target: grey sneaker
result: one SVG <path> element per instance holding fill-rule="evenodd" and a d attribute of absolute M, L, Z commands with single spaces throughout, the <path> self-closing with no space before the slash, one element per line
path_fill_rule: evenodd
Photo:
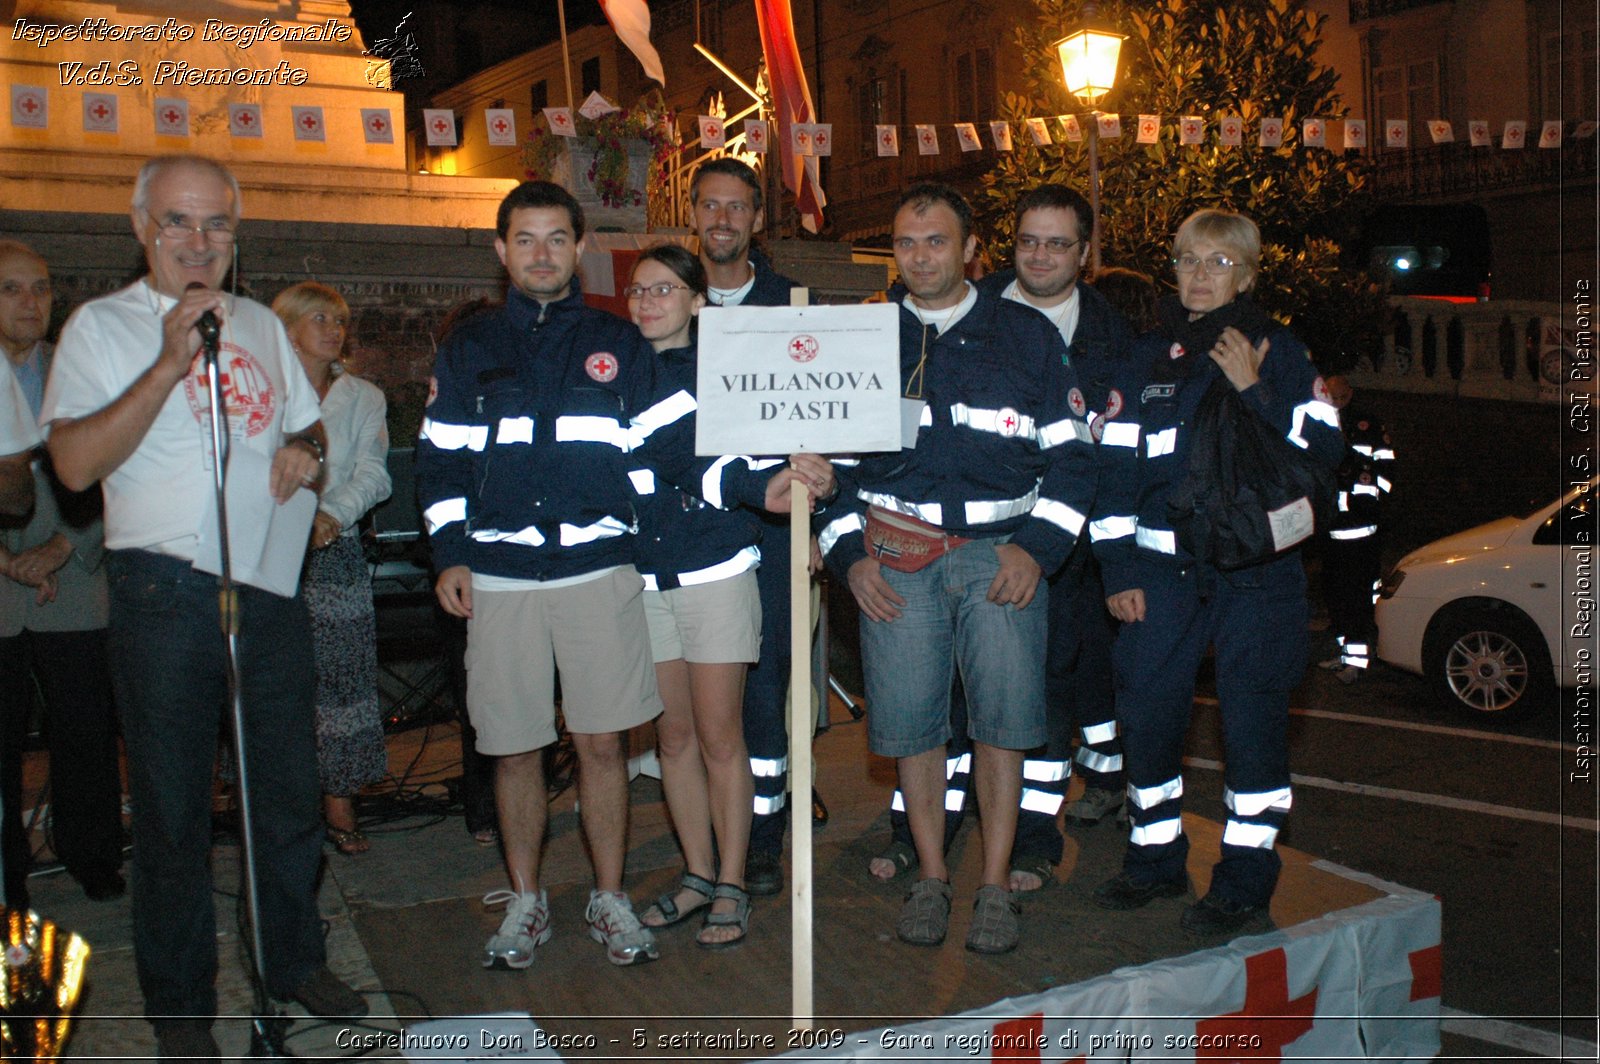
<path fill-rule="evenodd" d="M 487 943 L 482 962 L 484 967 L 502 966 L 511 969 L 525 969 L 533 963 L 535 948 L 549 940 L 552 934 L 547 897 L 544 890 L 534 893 L 521 893 L 509 890 L 499 890 L 486 895 L 483 900 L 486 906 L 506 903 L 506 912 L 499 930 Z"/>
<path fill-rule="evenodd" d="M 1094 825 L 1109 815 L 1122 812 L 1125 802 L 1125 794 L 1124 790 L 1090 787 L 1076 800 L 1066 805 L 1063 810 L 1063 815 L 1068 822 L 1084 825 Z"/>
<path fill-rule="evenodd" d="M 590 937 L 606 946 L 607 958 L 613 964 L 623 966 L 658 959 L 659 953 L 654 934 L 640 923 L 632 908 L 629 898 L 624 894 L 593 890 L 584 916 L 590 927 Z"/>

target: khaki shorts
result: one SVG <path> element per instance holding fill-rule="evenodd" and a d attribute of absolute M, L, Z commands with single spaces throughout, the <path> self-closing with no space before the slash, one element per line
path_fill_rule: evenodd
<path fill-rule="evenodd" d="M 659 591 L 645 591 L 643 595 L 653 657 L 656 662 L 680 659 L 698 663 L 751 663 L 759 659 L 761 612 L 755 569 L 734 576 L 704 584 Z"/>
<path fill-rule="evenodd" d="M 663 711 L 650 658 L 649 637 L 642 605 L 643 583 L 633 566 L 624 566 L 604 576 L 563 588 L 522 591 L 473 590 L 473 618 L 469 621 L 466 659 L 468 712 L 477 734 L 477 750 L 486 755 L 503 756 L 536 750 L 555 742 L 555 677 L 561 675 L 563 717 L 569 732 L 593 734 L 623 731 L 653 719 Z"/>

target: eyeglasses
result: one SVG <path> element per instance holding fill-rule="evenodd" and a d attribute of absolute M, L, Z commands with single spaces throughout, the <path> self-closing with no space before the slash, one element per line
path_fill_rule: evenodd
<path fill-rule="evenodd" d="M 1042 246 L 1052 255 L 1063 255 L 1084 241 L 1080 240 L 1068 240 L 1061 238 L 1050 238 L 1042 240 L 1030 235 L 1021 235 L 1016 238 L 1016 247 L 1018 251 L 1030 253 Z"/>
<path fill-rule="evenodd" d="M 1224 274 L 1239 264 L 1221 254 L 1214 254 L 1202 259 L 1191 254 L 1185 254 L 1172 260 L 1173 267 L 1179 274 L 1192 274 L 1203 265 L 1206 275 L 1219 275 Z"/>
<path fill-rule="evenodd" d="M 647 293 L 657 299 L 666 299 L 676 290 L 690 290 L 684 285 L 663 282 L 647 286 L 636 284 L 630 285 L 623 290 L 623 294 L 630 300 L 641 299 Z"/>
<path fill-rule="evenodd" d="M 201 225 L 188 225 L 173 221 L 158 223 L 158 231 L 161 236 L 173 241 L 187 241 L 193 233 L 200 233 L 208 243 L 223 245 L 232 243 L 235 238 L 235 231 L 220 219 Z M 149 219 L 156 220 L 146 212 Z"/>

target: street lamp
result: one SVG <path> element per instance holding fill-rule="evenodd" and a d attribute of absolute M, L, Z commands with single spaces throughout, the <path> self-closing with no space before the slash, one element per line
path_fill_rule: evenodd
<path fill-rule="evenodd" d="M 1090 200 L 1092 211 L 1091 260 L 1092 270 L 1098 274 L 1101 264 L 1098 138 L 1098 101 L 1114 87 L 1121 44 L 1125 36 L 1099 23 L 1096 5 L 1092 1 L 1084 5 L 1081 26 L 1077 31 L 1055 43 L 1066 89 L 1090 109 L 1088 138 L 1090 179 Z"/>

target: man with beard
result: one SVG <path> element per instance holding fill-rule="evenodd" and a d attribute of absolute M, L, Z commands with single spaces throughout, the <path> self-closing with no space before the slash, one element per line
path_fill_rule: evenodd
<path fill-rule="evenodd" d="M 1063 855 L 1063 840 L 1055 822 L 1073 770 L 1073 724 L 1081 739 L 1075 761 L 1088 786 L 1081 797 L 1066 807 L 1066 819 L 1089 826 L 1122 809 L 1124 780 L 1114 713 L 1110 654 L 1116 628 L 1104 605 L 1100 573 L 1086 542 L 1081 543 L 1059 573 L 1049 574 L 1049 636 L 1046 663 L 1048 739 L 1045 748 L 1023 761 L 1024 786 L 1010 877 L 1011 890 L 1024 893 L 1048 885 Z M 1077 282 L 1088 259 L 1094 218 L 1090 204 L 1075 190 L 1060 184 L 1044 184 L 1026 193 L 1016 204 L 1014 269 L 988 275 L 981 286 L 987 291 L 1030 307 L 1047 317 L 1060 334 L 1081 387 L 1068 395 L 1074 413 L 1088 418 L 1096 441 L 1126 403 L 1109 382 L 1112 370 L 1127 354 L 1132 335 L 1121 315 L 1091 287 Z"/>
<path fill-rule="evenodd" d="M 1020 940 L 1019 913 L 1008 882 L 1024 751 L 1044 742 L 1046 603 L 1037 595 L 1042 574 L 1060 568 L 1082 530 L 1094 487 L 1091 436 L 1086 420 L 1069 405 L 1078 385 L 1059 333 L 1039 314 L 977 290 L 963 275 L 976 247 L 970 206 L 956 190 L 930 181 L 904 192 L 893 223 L 893 248 L 904 286 L 889 293 L 900 304 L 902 388 L 907 436 L 899 452 L 863 456 L 819 540 L 828 563 L 853 591 L 862 614 L 861 640 L 872 750 L 895 759 L 922 878 L 911 889 L 896 925 L 897 935 L 910 944 L 937 946 L 947 934 L 952 893 L 942 845 L 952 684 L 958 667 L 967 696 L 976 790 L 983 813 L 983 871 L 966 948 L 983 953 L 1008 952 Z"/>
<path fill-rule="evenodd" d="M 783 887 L 781 857 L 787 820 L 788 756 L 786 710 L 790 671 L 789 574 L 789 521 L 763 515 L 760 546 L 762 561 L 756 573 L 762 612 L 760 660 L 747 671 L 742 718 L 755 784 L 750 848 L 746 866 L 746 887 L 753 896 L 776 895 Z M 699 257 L 707 272 L 710 304 L 722 306 L 789 306 L 794 282 L 774 271 L 769 261 L 752 243 L 753 235 L 763 229 L 764 217 L 760 178 L 748 165 L 730 156 L 704 163 L 692 178 L 690 196 L 700 243 Z"/>

